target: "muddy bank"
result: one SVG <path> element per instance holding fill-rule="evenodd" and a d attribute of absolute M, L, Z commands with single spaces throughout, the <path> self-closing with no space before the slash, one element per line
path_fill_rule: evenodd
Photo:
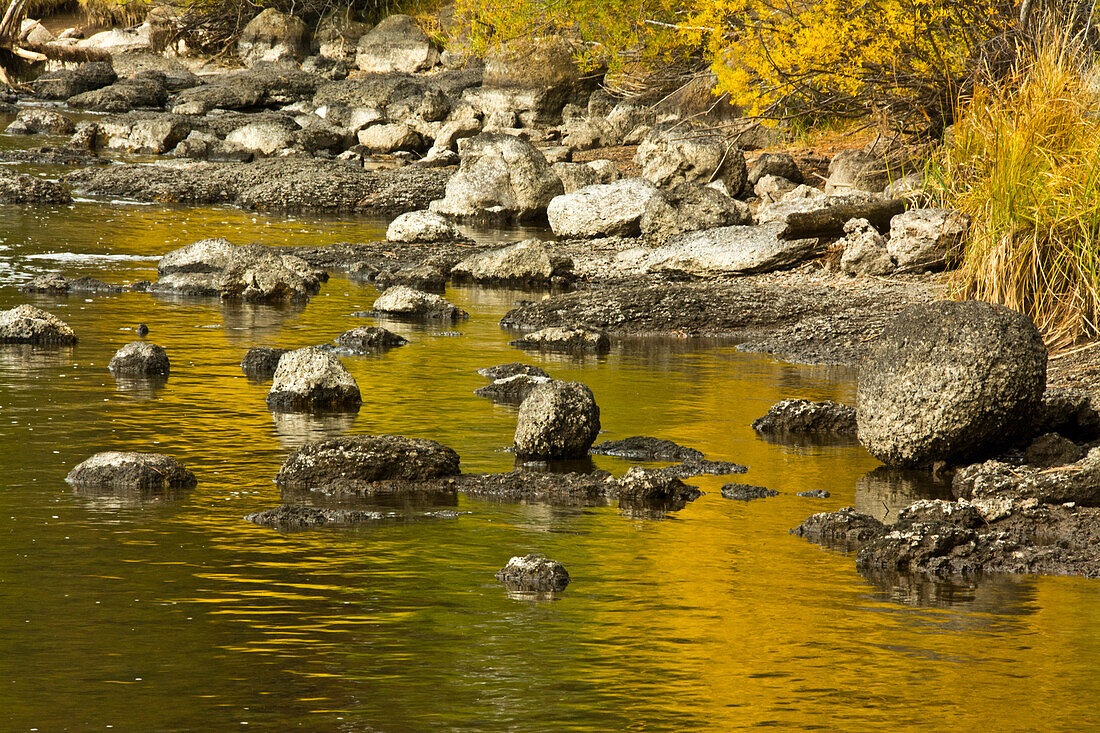
<path fill-rule="evenodd" d="M 203 205 L 230 204 L 261 211 L 287 211 L 357 212 L 371 214 L 395 214 L 427 207 L 430 201 L 441 196 L 449 176 L 449 171 L 409 167 L 387 170 L 365 170 L 340 161 L 305 159 L 268 159 L 249 163 L 209 163 L 156 166 L 130 164 L 79 170 L 66 175 L 63 181 L 82 193 L 149 201 Z"/>

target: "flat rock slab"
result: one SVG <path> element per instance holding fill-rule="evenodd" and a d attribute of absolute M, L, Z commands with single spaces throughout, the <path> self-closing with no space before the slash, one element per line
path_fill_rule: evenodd
<path fill-rule="evenodd" d="M 644 461 L 698 461 L 704 459 L 704 454 L 697 450 L 679 445 L 669 440 L 643 436 L 634 436 L 619 440 L 603 442 L 592 447 L 589 452 L 595 455 L 607 455 L 626 459 Z"/>
<path fill-rule="evenodd" d="M 462 512 L 446 510 L 419 513 L 414 515 L 397 512 L 388 512 L 335 508 L 320 508 L 297 505 L 283 504 L 276 508 L 250 513 L 244 519 L 259 525 L 283 531 L 307 530 L 325 526 L 338 526 L 349 527 L 415 519 L 452 519 L 460 517 Z"/>
<path fill-rule="evenodd" d="M 854 407 L 830 401 L 814 402 L 803 399 L 787 399 L 774 404 L 766 414 L 752 423 L 752 428 L 759 433 L 772 434 L 783 434 L 787 433 L 820 435 L 825 434 L 851 436 L 856 434 L 856 411 Z"/>
<path fill-rule="evenodd" d="M 812 256 L 816 251 L 817 239 L 799 239 L 789 240 L 780 238 L 781 229 L 776 226 L 732 226 L 687 233 L 671 238 L 665 246 L 651 250 L 644 267 L 650 272 L 676 274 L 704 277 L 765 272 L 796 265 Z"/>
<path fill-rule="evenodd" d="M 765 487 L 745 484 L 729 483 L 721 487 L 721 495 L 727 499 L 747 502 L 752 500 L 773 497 L 779 495 L 779 492 Z"/>

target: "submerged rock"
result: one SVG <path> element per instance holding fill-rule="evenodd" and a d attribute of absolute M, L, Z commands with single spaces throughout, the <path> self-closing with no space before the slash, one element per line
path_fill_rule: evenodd
<path fill-rule="evenodd" d="M 511 591 L 525 593 L 550 593 L 563 591 L 571 581 L 569 574 L 560 563 L 535 554 L 530 554 L 522 557 L 512 557 L 506 566 L 497 572 L 495 577 Z"/>
<path fill-rule="evenodd" d="M 765 487 L 745 484 L 731 483 L 727 483 L 721 487 L 721 493 L 723 497 L 728 499 L 747 502 L 752 500 L 773 497 L 779 495 L 779 492 Z"/>
<path fill-rule="evenodd" d="M 354 379 L 337 357 L 327 351 L 314 346 L 285 353 L 279 360 L 278 366 L 273 376 L 273 382 L 266 399 L 269 409 L 283 412 L 326 410 L 357 409 L 362 402 L 359 388 Z"/>
<path fill-rule="evenodd" d="M 562 506 L 605 506 L 617 496 L 617 482 L 607 471 L 596 471 L 592 473 L 540 473 L 527 470 L 515 470 L 507 473 L 475 474 L 463 474 L 455 479 L 456 487 L 465 494 L 481 499 L 508 502 L 540 502 Z"/>
<path fill-rule="evenodd" d="M 976 301 L 960 302 L 941 301 L 907 308 L 885 330 L 862 365 L 859 376 L 857 417 L 859 439 L 871 454 L 889 465 L 901 467 L 921 467 L 940 460 L 955 464 L 991 455 L 1024 436 L 1040 409 L 1046 381 L 1046 349 L 1040 333 L 1026 316 L 1006 308 Z"/>
<path fill-rule="evenodd" d="M 246 353 L 240 364 L 243 372 L 249 377 L 262 381 L 272 378 L 278 366 L 280 358 L 292 350 L 267 347 L 252 347 Z"/>
<path fill-rule="evenodd" d="M 822 489 L 814 489 L 806 491 L 798 492 L 797 491 L 796 496 L 804 498 L 830 498 L 831 496 L 829 491 Z"/>
<path fill-rule="evenodd" d="M 600 427 L 599 410 L 591 390 L 583 384 L 556 380 L 535 387 L 520 406 L 514 440 L 515 454 L 522 459 L 547 460 L 585 457 L 598 434 Z"/>
<path fill-rule="evenodd" d="M 136 341 L 128 344 L 119 349 L 109 362 L 108 369 L 114 375 L 138 376 L 151 375 L 168 375 L 170 370 L 170 363 L 164 348 L 158 345 L 142 341 Z"/>
<path fill-rule="evenodd" d="M 163 454 L 109 451 L 99 453 L 87 459 L 72 469 L 66 478 L 67 482 L 77 487 L 109 489 L 114 488 L 126 488 L 150 491 L 173 489 L 191 489 L 197 484 L 196 476 L 177 459 Z"/>
<path fill-rule="evenodd" d="M 831 401 L 813 402 L 803 399 L 788 399 L 775 404 L 769 410 L 767 414 L 752 423 L 752 428 L 759 433 L 778 433 L 856 435 L 856 408 Z"/>
<path fill-rule="evenodd" d="M 421 292 L 405 286 L 398 285 L 387 289 L 373 304 L 373 310 L 383 314 L 413 318 L 449 320 L 462 320 L 468 318 L 469 314 L 438 295 Z"/>
<path fill-rule="evenodd" d="M 653 461 L 699 461 L 704 458 L 704 454 L 697 450 L 679 445 L 672 441 L 663 439 L 641 436 L 633 436 L 624 439 L 612 441 L 606 441 L 592 447 L 589 452 L 595 455 L 608 455 L 632 460 Z"/>
<path fill-rule="evenodd" d="M 342 437 L 308 444 L 288 457 L 276 477 L 279 486 L 331 493 L 348 493 L 367 494 L 403 492 L 454 492 L 454 486 L 436 480 L 459 475 L 459 456 L 455 451 L 435 441 L 392 435 L 360 435 Z"/>
<path fill-rule="evenodd" d="M 703 459 L 690 459 L 674 465 L 658 469 L 662 473 L 669 476 L 680 478 L 688 478 L 701 475 L 726 475 L 747 473 L 748 468 L 743 465 L 732 462 L 722 461 L 714 461 Z"/>
<path fill-rule="evenodd" d="M 68 279 L 57 273 L 44 273 L 37 276 L 27 283 L 19 287 L 20 291 L 31 293 L 46 293 L 61 294 L 73 292 L 98 293 L 119 293 L 135 288 L 109 284 L 88 276 L 84 276 L 72 279 Z"/>
<path fill-rule="evenodd" d="M 610 349 L 610 342 L 607 336 L 601 332 L 585 329 L 551 327 L 527 334 L 520 338 L 508 343 L 518 348 L 568 352 L 573 353 L 607 353 Z"/>
<path fill-rule="evenodd" d="M 24 304 L 6 311 L 0 311 L 0 343 L 22 343 L 52 345 L 70 345 L 77 343 L 77 338 L 72 328 L 55 316 L 36 307 Z"/>

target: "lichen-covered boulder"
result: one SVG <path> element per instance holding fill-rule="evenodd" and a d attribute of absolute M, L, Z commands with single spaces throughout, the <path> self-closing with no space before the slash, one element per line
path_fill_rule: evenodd
<path fill-rule="evenodd" d="M 375 486 L 385 482 L 430 482 L 458 475 L 460 470 L 460 458 L 454 450 L 435 441 L 394 435 L 355 435 L 310 443 L 288 456 L 276 477 L 276 483 L 281 487 L 315 490 L 331 493 L 350 492 L 393 491 L 392 487 Z"/>
<path fill-rule="evenodd" d="M 642 176 L 662 188 L 683 183 L 707 183 L 717 180 L 723 180 L 731 197 L 739 195 L 747 182 L 747 170 L 744 154 L 734 143 L 719 132 L 682 123 L 656 125 L 639 146 L 633 162 L 642 166 Z"/>
<path fill-rule="evenodd" d="M 24 304 L 6 311 L 0 311 L 0 343 L 21 343 L 55 345 L 70 345 L 76 343 L 77 338 L 72 328 L 60 319 L 49 313 L 36 307 Z"/>
<path fill-rule="evenodd" d="M 337 357 L 325 350 L 313 346 L 283 354 L 273 377 L 273 383 L 266 399 L 269 409 L 285 412 L 358 409 L 362 401 L 360 391 L 356 382 Z"/>
<path fill-rule="evenodd" d="M 472 281 L 480 283 L 513 284 L 544 284 L 552 277 L 554 270 L 549 251 L 539 239 L 529 239 L 507 247 L 477 253 L 458 263 L 451 271 L 451 277 L 457 281 Z"/>
<path fill-rule="evenodd" d="M 197 482 L 195 475 L 178 460 L 165 454 L 110 451 L 99 453 L 87 459 L 72 469 L 66 478 L 67 482 L 80 488 L 97 489 L 135 489 L 149 491 L 193 488 Z"/>
<path fill-rule="evenodd" d="M 556 380 L 536 386 L 520 407 L 514 439 L 514 451 L 520 459 L 547 460 L 584 457 L 593 443 L 600 429 L 599 410 L 591 390 L 583 384 Z"/>
<path fill-rule="evenodd" d="M 360 70 L 375 73 L 389 73 L 393 72 L 412 73 L 430 69 L 439 63 L 439 53 L 428 35 L 419 27 L 414 19 L 408 15 L 398 14 L 386 18 L 359 39 L 356 56 L 356 64 Z"/>
<path fill-rule="evenodd" d="M 432 242 L 453 241 L 459 239 L 460 235 L 454 224 L 444 217 L 431 211 L 415 211 L 402 214 L 392 221 L 387 229 L 386 240 L 396 242 Z"/>
<path fill-rule="evenodd" d="M 8 134 L 23 135 L 43 134 L 56 135 L 71 135 L 75 130 L 75 124 L 71 119 L 57 112 L 41 108 L 25 108 L 20 111 L 15 120 L 11 122 L 5 130 Z"/>
<path fill-rule="evenodd" d="M 412 318 L 451 320 L 460 320 L 468 318 L 469 314 L 440 296 L 423 292 L 399 285 L 387 289 L 373 304 L 374 311 L 382 314 Z"/>
<path fill-rule="evenodd" d="M 640 232 L 640 222 L 650 201 L 658 196 L 658 188 L 644 178 L 627 178 L 608 184 L 596 184 L 553 198 L 547 207 L 547 215 L 551 228 L 557 236 L 571 238 L 592 238 L 600 236 L 637 236 Z"/>
<path fill-rule="evenodd" d="M 649 199 L 639 223 L 641 233 L 649 242 L 662 243 L 677 235 L 689 232 L 731 226 L 747 225 L 753 221 L 748 205 L 708 186 L 696 184 L 682 184 L 668 189 L 660 190 L 659 195 Z"/>
<path fill-rule="evenodd" d="M 495 577 L 511 591 L 519 593 L 551 593 L 563 591 L 571 581 L 568 572 L 560 563 L 536 554 L 530 554 L 522 557 L 512 557 L 506 566 L 497 572 Z"/>
<path fill-rule="evenodd" d="M 962 243 L 969 228 L 969 221 L 966 216 L 952 209 L 934 208 L 930 209 L 911 209 L 892 218 L 890 225 L 890 238 L 886 245 L 889 254 L 896 261 L 898 269 L 911 270 L 941 269 Z"/>
<path fill-rule="evenodd" d="M 170 371 L 170 361 L 163 347 L 152 343 L 141 341 L 136 341 L 128 344 L 119 349 L 109 362 L 108 369 L 114 375 L 130 376 L 167 375 Z"/>
<path fill-rule="evenodd" d="M 377 351 L 404 345 L 408 343 L 407 339 L 382 327 L 356 327 L 341 334 L 335 341 L 337 345 L 346 349 L 357 351 Z"/>
<path fill-rule="evenodd" d="M 300 61 L 306 57 L 308 48 L 306 24 L 301 20 L 273 8 L 267 8 L 249 22 L 242 31 L 238 43 L 238 54 L 245 66 L 251 67 L 261 62 Z"/>
<path fill-rule="evenodd" d="M 447 182 L 444 198 L 430 203 L 431 210 L 444 215 L 465 218 L 492 217 L 513 218 L 521 220 L 534 218 L 544 212 L 552 199 L 563 193 L 562 183 L 541 152 L 524 139 L 501 133 L 483 133 L 470 139 L 463 150 L 459 171 Z"/>
<path fill-rule="evenodd" d="M 777 496 L 779 492 L 765 487 L 745 484 L 733 483 L 728 483 L 721 486 L 721 493 L 723 497 L 732 500 L 748 502 L 749 501 Z"/>
<path fill-rule="evenodd" d="M 1045 388 L 1047 353 L 1041 334 L 1026 316 L 1007 308 L 978 301 L 957 302 L 943 301 L 906 308 L 883 332 L 860 367 L 857 398 L 858 438 L 871 454 L 889 465 L 900 467 L 922 467 L 940 461 L 955 464 L 986 458 L 1016 441 L 1030 436 L 1030 426 L 1039 413 Z"/>
<path fill-rule="evenodd" d="M 261 245 L 237 246 L 224 239 L 208 239 L 198 241 L 166 254 L 158 264 L 159 279 L 150 288 L 151 292 L 220 297 L 224 299 L 251 301 L 306 301 L 320 290 L 320 284 L 327 276 L 299 257 L 277 253 Z"/>

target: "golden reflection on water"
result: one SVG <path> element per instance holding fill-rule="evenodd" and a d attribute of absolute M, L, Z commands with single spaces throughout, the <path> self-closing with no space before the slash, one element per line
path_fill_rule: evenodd
<path fill-rule="evenodd" d="M 849 558 L 786 535 L 808 514 L 852 504 L 879 516 L 934 488 L 882 470 L 857 444 L 850 442 L 781 444 L 758 439 L 748 425 L 782 397 L 854 400 L 851 370 L 787 365 L 706 340 L 623 340 L 605 357 L 581 359 L 516 351 L 496 321 L 522 293 L 455 288 L 446 295 L 475 316 L 455 326 L 384 322 L 412 343 L 379 356 L 342 359 L 360 385 L 365 403 L 356 414 L 272 416 L 264 404 L 267 385 L 248 382 L 237 363 L 251 345 L 296 347 L 330 341 L 346 329 L 375 322 L 350 315 L 370 307 L 375 291 L 337 275 L 306 308 L 247 307 L 136 294 L 27 298 L 5 287 L 0 307 L 35 302 L 74 325 L 82 341 L 71 350 L 0 348 L 0 554 L 0 649 L 0 717 L 8 728 L 178 730 L 248 727 L 363 730 L 729 729 L 759 725 L 827 729 L 970 728 L 997 719 L 1003 729 L 1064 729 L 1096 714 L 1096 584 L 1072 579 L 1016 578 L 946 583 L 911 577 L 860 577 Z M 458 499 L 459 517 L 282 534 L 241 521 L 243 514 L 280 503 L 273 477 L 290 449 L 325 435 L 392 432 L 436 439 L 459 450 L 465 471 L 510 470 L 515 410 L 474 397 L 478 368 L 516 359 L 540 365 L 556 377 L 588 383 L 601 407 L 604 440 L 642 434 L 670 438 L 751 469 L 737 480 L 775 488 L 781 496 L 745 504 L 721 498 L 722 476 L 692 479 L 708 494 L 661 521 L 621 515 L 615 507 L 567 508 Z M 152 276 L 155 260 L 28 259 L 41 251 L 152 255 L 232 226 L 237 241 L 335 241 L 376 236 L 381 224 L 268 221 L 238 212 L 190 212 L 181 220 L 133 211 L 76 205 L 73 225 L 46 245 L 43 232 L 61 213 L 3 220 L 0 232 L 22 274 L 47 266 L 117 281 Z M 196 490 L 171 498 L 75 495 L 62 480 L 69 469 L 92 452 L 108 449 L 158 450 L 180 456 L 200 477 Z M 540 551 L 565 563 L 575 582 L 555 601 L 511 599 L 492 577 L 511 555 Z M 163 385 L 116 383 L 105 365 L 141 321 L 168 351 L 173 371 Z M 595 456 L 594 465 L 621 474 L 631 462 Z M 794 493 L 826 487 L 829 500 L 802 499 Z"/>

